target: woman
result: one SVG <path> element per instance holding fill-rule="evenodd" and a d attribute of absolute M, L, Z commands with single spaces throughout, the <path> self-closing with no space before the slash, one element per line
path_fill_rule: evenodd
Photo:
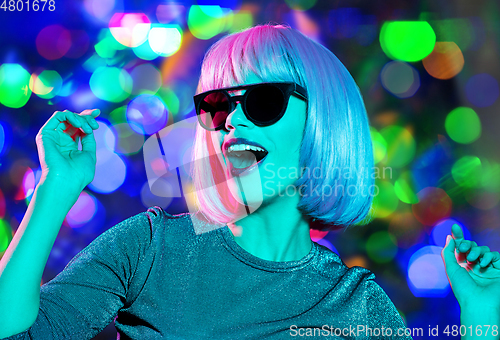
<path fill-rule="evenodd" d="M 87 110 L 78 115 L 68 111 L 56 112 L 41 129 L 37 139 L 43 175 L 21 224 L 0 264 L 0 336 L 12 339 L 90 339 L 114 319 L 121 339 L 280 339 L 300 336 L 354 339 L 410 339 L 404 332 L 404 323 L 389 298 L 373 280 L 374 274 L 361 267 L 347 268 L 336 254 L 310 240 L 309 229 L 312 224 L 332 228 L 346 227 L 364 220 L 371 205 L 373 180 L 369 170 L 373 165 L 366 113 L 358 90 L 350 75 L 331 52 L 289 27 L 264 25 L 224 37 L 210 49 L 204 61 L 195 102 L 200 124 L 196 135 L 193 172 L 200 213 L 173 216 L 156 207 L 128 219 L 105 232 L 74 258 L 58 276 L 40 288 L 38 284 L 51 248 L 64 218 L 82 190 L 93 178 L 95 166 L 95 142 L 92 132 L 97 126 L 98 110 Z M 462 309 L 462 323 L 467 326 L 498 324 L 499 288 L 499 255 L 464 239 L 459 227 L 454 227 L 443 253 L 450 282 Z M 471 261 L 467 270 L 459 266 L 465 259 L 455 256 L 454 249 Z M 480 339 L 498 338 L 489 334 Z M 78 151 L 79 136 L 83 150 Z"/>

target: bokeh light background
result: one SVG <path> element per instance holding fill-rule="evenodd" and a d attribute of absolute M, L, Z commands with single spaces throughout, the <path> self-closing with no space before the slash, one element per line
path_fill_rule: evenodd
<path fill-rule="evenodd" d="M 455 222 L 461 225 L 467 237 L 499 251 L 500 154 L 499 46 L 500 36 L 500 5 L 494 0 L 434 2 L 430 1 L 322 1 L 306 0 L 148 1 L 110 0 L 57 1 L 26 11 L 26 2 L 15 1 L 16 7 L 0 9 L 0 255 L 5 250 L 23 217 L 41 173 L 34 137 L 53 111 L 67 109 L 79 112 L 89 108 L 100 108 L 96 178 L 84 191 L 68 215 L 56 241 L 43 276 L 44 283 L 60 272 L 73 256 L 109 227 L 153 205 L 161 206 L 171 213 L 187 212 L 185 198 L 160 198 L 150 192 L 144 168 L 142 145 L 147 138 L 168 125 L 194 115 L 192 97 L 195 92 L 203 55 L 210 45 L 226 34 L 260 23 L 287 23 L 332 50 L 352 73 L 363 94 L 370 119 L 376 165 L 381 172 L 377 183 L 380 191 L 374 202 L 375 219 L 371 224 L 343 232 L 312 232 L 313 239 L 338 253 L 348 266 L 363 266 L 372 270 L 410 327 L 422 327 L 426 335 L 429 327 L 459 324 L 459 308 L 447 282 L 440 254 L 446 236 Z M 178 145 L 170 146 L 179 159 L 187 159 L 190 151 L 189 142 L 180 136 Z M 96 339 L 116 339 L 115 326 L 109 325 Z"/>

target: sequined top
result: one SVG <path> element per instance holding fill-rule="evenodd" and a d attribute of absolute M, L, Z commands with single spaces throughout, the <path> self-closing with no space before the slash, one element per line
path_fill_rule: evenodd
<path fill-rule="evenodd" d="M 52 280 L 41 287 L 39 315 L 31 328 L 7 339 L 91 339 L 115 319 L 115 326 L 121 339 L 145 340 L 150 339 L 287 339 L 301 338 L 336 339 L 412 339 L 401 335 L 405 328 L 403 321 L 390 299 L 375 281 L 373 273 L 361 267 L 347 268 L 337 255 L 325 247 L 314 243 L 310 253 L 300 260 L 281 262 L 269 261 L 253 256 L 238 245 L 227 226 L 199 234 L 195 233 L 193 214 L 170 215 L 157 206 L 130 218 L 106 231 L 72 259 L 63 271 Z"/>

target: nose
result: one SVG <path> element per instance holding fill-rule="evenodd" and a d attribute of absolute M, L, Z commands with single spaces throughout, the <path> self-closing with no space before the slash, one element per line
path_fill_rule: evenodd
<path fill-rule="evenodd" d="M 237 100 L 237 104 L 234 110 L 230 113 L 226 119 L 225 126 L 226 130 L 234 129 L 237 126 L 243 126 L 248 127 L 252 124 L 246 117 L 244 113 L 240 102 L 238 101 Z"/>

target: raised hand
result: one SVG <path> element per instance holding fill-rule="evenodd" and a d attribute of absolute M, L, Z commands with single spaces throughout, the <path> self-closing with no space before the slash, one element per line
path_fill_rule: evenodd
<path fill-rule="evenodd" d="M 96 144 L 92 130 L 99 128 L 95 118 L 99 114 L 99 110 L 87 110 L 79 114 L 68 111 L 56 111 L 38 132 L 36 140 L 42 171 L 42 177 L 34 192 L 25 215 L 20 224 L 10 244 L 0 261 L 0 339 L 24 332 L 34 324 L 39 314 L 40 298 L 40 283 L 45 266 L 51 250 L 65 217 L 78 198 L 81 191 L 94 178 L 96 159 Z M 78 150 L 81 139 L 82 149 Z"/>
<path fill-rule="evenodd" d="M 66 110 L 64 111 L 56 111 L 48 120 L 40 130 L 36 137 L 36 140 L 42 172 L 42 180 L 56 180 L 63 183 L 67 189 L 74 191 L 81 192 L 93 179 L 95 174 L 96 156 L 96 142 L 93 134 L 93 130 L 98 128 L 99 126 L 95 119 L 99 114 L 100 110 L 86 110 L 78 114 Z M 81 140 L 81 150 L 78 148 Z"/>
<path fill-rule="evenodd" d="M 452 236 L 448 236 L 446 244 L 442 251 L 442 256 L 446 269 L 446 273 L 453 291 L 460 305 L 462 312 L 473 313 L 480 315 L 482 311 L 498 311 L 500 315 L 500 255 L 497 251 L 491 252 L 487 246 L 478 246 L 475 241 L 465 240 L 461 229 L 456 223 L 452 227 Z"/>

